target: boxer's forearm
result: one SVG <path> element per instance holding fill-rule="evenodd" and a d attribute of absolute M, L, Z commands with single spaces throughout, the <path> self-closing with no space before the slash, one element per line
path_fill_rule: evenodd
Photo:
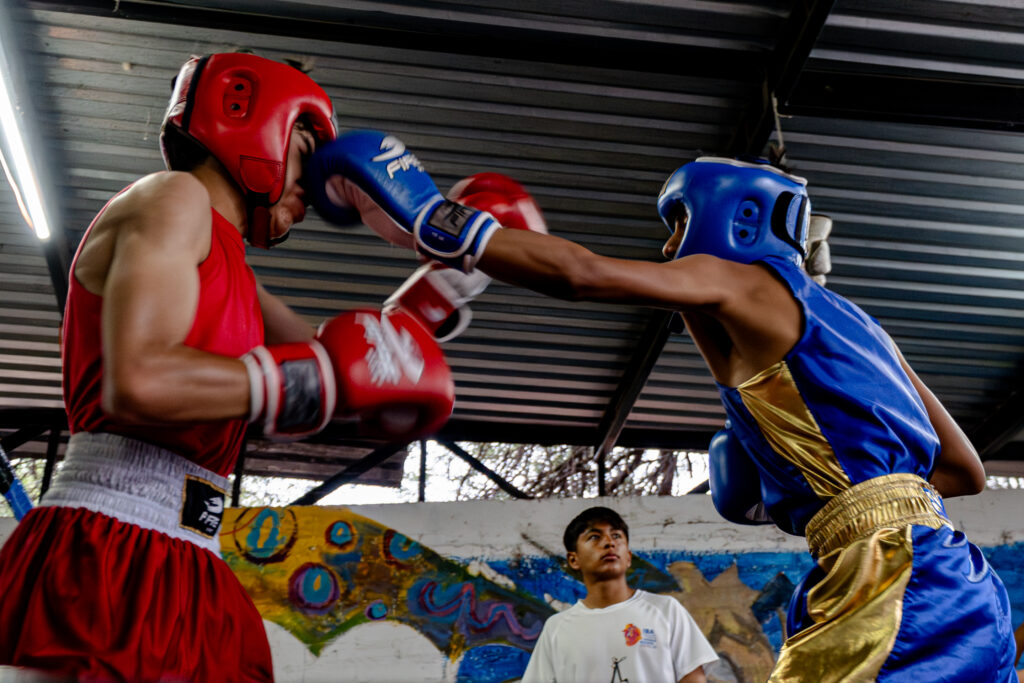
<path fill-rule="evenodd" d="M 580 245 L 555 236 L 515 230 L 500 230 L 491 239 L 477 266 L 489 275 L 505 282 L 527 288 L 547 295 L 569 300 L 580 300 L 588 287 L 588 273 L 593 273 L 593 265 L 599 257 Z"/>
<path fill-rule="evenodd" d="M 478 264 L 480 269 L 497 279 L 561 299 L 640 304 L 673 308 L 691 306 L 697 288 L 686 283 L 688 276 L 685 269 L 667 268 L 668 264 L 638 260 L 618 259 L 599 255 L 576 243 L 556 236 L 518 230 L 500 230 L 492 238 Z"/>
<path fill-rule="evenodd" d="M 614 258 L 596 254 L 583 246 L 556 236 L 516 230 L 499 230 L 492 238 L 478 264 L 479 268 L 494 278 L 562 299 L 634 304 L 682 311 L 715 307 L 750 289 L 761 288 L 766 277 L 759 268 L 731 262 L 706 255 L 695 255 L 682 260 L 663 262 Z"/>
<path fill-rule="evenodd" d="M 162 424 L 230 419 L 249 417 L 250 385 L 244 364 L 238 359 L 209 353 L 180 345 L 163 352 L 133 359 L 122 364 L 117 372 L 105 371 L 102 392 L 102 406 L 105 412 L 123 421 L 144 424 Z"/>

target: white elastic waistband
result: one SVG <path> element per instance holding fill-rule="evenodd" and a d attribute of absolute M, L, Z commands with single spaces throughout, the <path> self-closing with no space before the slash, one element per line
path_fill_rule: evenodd
<path fill-rule="evenodd" d="M 175 538 L 192 542 L 219 555 L 220 551 L 218 534 L 223 513 L 228 480 L 176 454 L 156 446 L 125 437 L 103 433 L 76 433 L 70 437 L 63 464 L 39 505 L 86 508 L 143 528 L 160 532 Z"/>

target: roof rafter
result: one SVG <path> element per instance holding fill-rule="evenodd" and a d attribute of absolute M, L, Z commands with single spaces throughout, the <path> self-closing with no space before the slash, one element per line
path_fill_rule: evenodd
<path fill-rule="evenodd" d="M 645 40 L 615 35 L 600 36 L 591 31 L 575 33 L 518 24 L 514 20 L 499 22 L 469 21 L 446 8 L 432 10 L 426 5 L 416 14 L 389 10 L 385 7 L 363 9 L 310 2 L 267 3 L 258 1 L 222 3 L 156 0 L 120 0 L 112 6 L 109 0 L 29 0 L 25 3 L 29 8 L 106 16 L 116 15 L 121 18 L 301 38 L 508 59 L 649 72 L 738 79 L 751 74 L 759 61 L 756 56 L 734 49 Z"/>

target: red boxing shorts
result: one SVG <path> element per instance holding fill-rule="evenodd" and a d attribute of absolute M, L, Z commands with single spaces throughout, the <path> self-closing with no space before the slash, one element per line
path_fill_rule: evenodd
<path fill-rule="evenodd" d="M 117 489 L 122 477 L 116 468 L 103 471 L 103 506 L 62 507 L 46 506 L 35 508 L 21 521 L 0 552 L 0 663 L 91 681 L 273 681 L 272 660 L 261 616 L 225 561 L 202 545 L 155 530 L 157 523 L 142 525 L 114 519 L 122 516 L 115 502 L 113 514 L 100 513 L 94 508 L 108 506 L 114 496 L 134 504 L 133 495 Z M 58 478 L 53 488 L 63 490 Z M 146 514 L 155 519 L 151 505 Z"/>

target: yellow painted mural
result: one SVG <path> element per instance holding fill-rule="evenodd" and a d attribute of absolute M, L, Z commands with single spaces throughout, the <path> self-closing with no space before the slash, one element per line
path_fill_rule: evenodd
<path fill-rule="evenodd" d="M 227 509 L 221 536 L 222 554 L 246 588 L 264 618 L 283 626 L 318 655 L 325 645 L 358 624 L 388 619 L 410 625 L 426 636 L 454 662 L 470 648 L 497 642 L 531 652 L 545 620 L 554 610 L 545 603 L 511 585 L 503 585 L 474 572 L 472 567 L 449 560 L 398 532 L 343 508 L 298 507 Z"/>

